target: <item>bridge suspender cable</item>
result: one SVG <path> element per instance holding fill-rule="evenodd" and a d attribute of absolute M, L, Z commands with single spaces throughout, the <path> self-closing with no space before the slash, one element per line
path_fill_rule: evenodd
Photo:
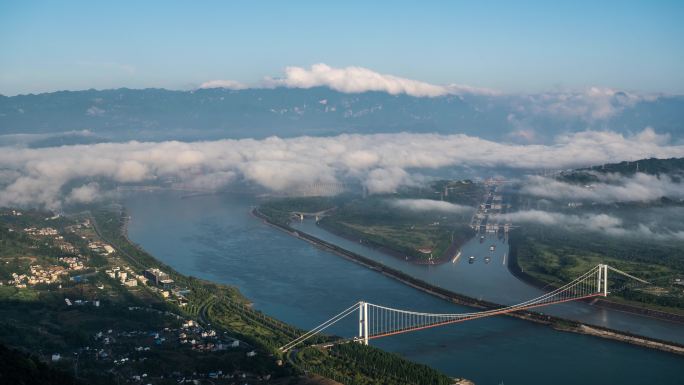
<path fill-rule="evenodd" d="M 470 320 L 513 312 L 537 307 L 600 296 L 608 296 L 608 285 L 607 274 L 609 269 L 617 273 L 638 281 L 644 283 L 648 282 L 616 269 L 603 264 L 599 264 L 576 279 L 548 293 L 527 301 L 506 307 L 476 312 L 447 314 L 417 312 L 392 308 L 360 301 L 308 332 L 280 348 L 281 351 L 285 352 L 302 343 L 358 310 L 359 319 L 358 338 L 353 339 L 367 345 L 369 339 L 377 338 Z"/>
<path fill-rule="evenodd" d="M 335 316 L 294 340 L 280 348 L 281 351 L 286 351 L 306 340 L 321 332 L 347 316 L 352 313 L 358 308 L 360 303 L 358 302 L 351 306 Z"/>
<path fill-rule="evenodd" d="M 615 272 L 627 277 L 646 284 L 650 284 L 651 283 L 642 279 L 641 279 L 629 274 L 610 266 L 606 265 L 605 265 L 607 268 Z"/>

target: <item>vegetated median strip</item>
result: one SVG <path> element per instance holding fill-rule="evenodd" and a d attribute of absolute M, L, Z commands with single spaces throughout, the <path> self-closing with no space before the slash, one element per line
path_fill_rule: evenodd
<path fill-rule="evenodd" d="M 494 309 L 505 307 L 496 303 L 480 300 L 444 289 L 416 278 L 378 262 L 337 246 L 331 243 L 286 225 L 272 221 L 255 207 L 251 213 L 256 217 L 262 219 L 265 223 L 312 244 L 327 250 L 363 266 L 379 272 L 384 275 L 397 280 L 409 286 L 454 303 L 480 309 Z M 652 338 L 613 329 L 531 311 L 516 311 L 505 315 L 541 324 L 550 325 L 556 330 L 565 331 L 594 336 L 677 354 L 684 355 L 684 344 Z"/>

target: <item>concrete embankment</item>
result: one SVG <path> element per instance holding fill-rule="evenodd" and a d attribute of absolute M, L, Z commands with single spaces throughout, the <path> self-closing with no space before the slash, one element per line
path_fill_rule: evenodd
<path fill-rule="evenodd" d="M 350 260 L 410 286 L 453 303 L 481 309 L 493 309 L 505 307 L 503 305 L 470 297 L 447 290 L 411 276 L 405 273 L 353 252 L 339 247 L 331 243 L 295 229 L 287 225 L 274 222 L 255 209 L 251 212 L 266 223 L 312 244 Z M 509 316 L 551 326 L 558 330 L 596 336 L 673 353 L 684 355 L 684 345 L 637 335 L 600 326 L 581 323 L 576 321 L 525 310 L 504 314 Z"/>

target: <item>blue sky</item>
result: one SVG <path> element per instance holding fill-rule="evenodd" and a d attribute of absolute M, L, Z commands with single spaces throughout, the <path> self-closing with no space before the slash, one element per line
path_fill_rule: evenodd
<path fill-rule="evenodd" d="M 582 89 L 593 85 L 645 92 L 684 93 L 684 1 L 574 1 L 563 4 L 548 1 L 528 2 L 501 1 L 387 2 L 351 1 L 336 2 L 252 1 L 116 1 L 107 3 L 94 1 L 4 1 L 0 2 L 0 93 L 5 95 L 66 89 L 130 87 L 161 87 L 186 90 L 212 79 L 228 79 L 257 84 L 265 76 L 281 76 L 286 66 L 308 66 L 321 62 L 334 67 L 363 66 L 375 71 L 437 84 L 457 83 L 512 92 L 534 92 L 561 89 Z"/>

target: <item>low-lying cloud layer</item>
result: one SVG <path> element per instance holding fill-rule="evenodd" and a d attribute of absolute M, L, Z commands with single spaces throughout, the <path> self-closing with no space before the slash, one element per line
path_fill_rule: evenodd
<path fill-rule="evenodd" d="M 684 199 L 684 185 L 673 181 L 669 176 L 665 175 L 656 176 L 643 173 L 637 173 L 631 176 L 622 176 L 615 174 L 603 174 L 595 173 L 601 182 L 588 185 L 582 185 L 566 183 L 554 179 L 537 176 L 530 176 L 523 187 L 521 192 L 544 198 L 561 199 L 575 201 L 588 201 L 600 203 L 627 202 L 645 202 L 657 200 L 664 197 L 677 200 Z"/>
<path fill-rule="evenodd" d="M 391 206 L 401 209 L 417 212 L 430 212 L 432 211 L 448 213 L 456 213 L 460 214 L 474 211 L 473 207 L 455 204 L 450 202 L 427 199 L 393 199 L 388 201 Z"/>
<path fill-rule="evenodd" d="M 527 112 L 539 115 L 549 115 L 581 118 L 587 121 L 599 120 L 609 118 L 643 100 L 650 100 L 656 97 L 652 95 L 639 95 L 604 87 L 591 87 L 581 92 L 564 92 L 544 93 L 528 96 L 526 104 L 520 104 L 519 108 L 528 110 Z"/>
<path fill-rule="evenodd" d="M 401 185 L 415 182 L 415 170 L 457 166 L 502 166 L 521 169 L 548 168 L 563 168 L 650 157 L 684 157 L 684 145 L 671 145 L 642 134 L 630 137 L 610 132 L 589 131 L 566 136 L 551 145 L 528 145 L 504 144 L 464 135 L 411 134 L 343 135 L 332 137 L 312 137 L 223 140 L 204 142 L 148 142 L 104 143 L 31 149 L 11 147 L 0 147 L 0 206 L 21 205 L 38 205 L 50 208 L 58 208 L 67 201 L 85 201 L 96 194 L 94 182 L 112 181 L 116 183 L 145 183 L 172 179 L 192 188 L 215 191 L 239 180 L 275 191 L 294 189 L 308 184 L 359 181 L 371 193 L 391 192 Z"/>
<path fill-rule="evenodd" d="M 578 215 L 536 210 L 526 210 L 501 215 L 500 217 L 506 220 L 515 223 L 536 223 L 548 226 L 557 226 L 570 231 L 584 231 L 598 233 L 613 236 L 654 239 L 659 240 L 668 240 L 673 239 L 680 240 L 684 240 L 684 231 L 672 231 L 668 230 L 656 231 L 644 224 L 639 224 L 633 227 L 627 227 L 620 218 L 606 214 L 582 214 Z"/>
<path fill-rule="evenodd" d="M 250 88 L 245 84 L 237 81 L 231 80 L 212 80 L 203 83 L 198 87 L 202 89 L 219 88 L 223 88 L 236 90 L 240 90 Z"/>

